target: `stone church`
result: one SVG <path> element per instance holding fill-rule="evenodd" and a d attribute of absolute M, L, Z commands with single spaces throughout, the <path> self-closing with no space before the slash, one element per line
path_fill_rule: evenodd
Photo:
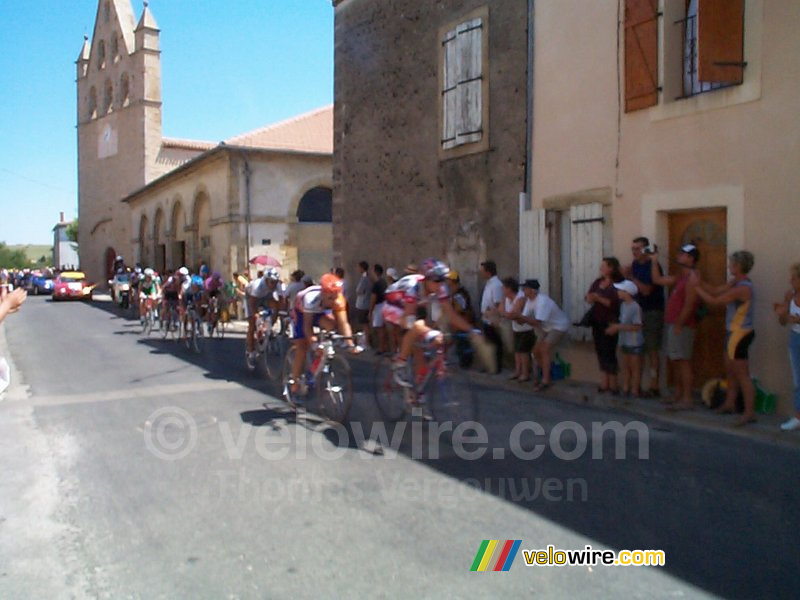
<path fill-rule="evenodd" d="M 163 138 L 159 28 L 146 2 L 137 22 L 130 0 L 99 0 L 92 40 L 86 38 L 77 61 L 77 106 L 80 262 L 90 281 L 104 282 L 116 255 L 122 255 L 128 264 L 139 262 L 162 271 L 186 265 L 194 269 L 203 261 L 229 278 L 232 271 L 247 272 L 250 258 L 266 253 L 281 262 L 285 274 L 298 267 L 316 277 L 332 265 L 331 187 L 332 183 L 333 108 L 329 106 L 218 143 Z"/>

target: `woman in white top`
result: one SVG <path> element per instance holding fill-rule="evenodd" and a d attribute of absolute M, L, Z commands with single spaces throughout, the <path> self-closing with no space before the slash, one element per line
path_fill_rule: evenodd
<path fill-rule="evenodd" d="M 509 379 L 515 379 L 522 383 L 530 380 L 531 362 L 531 353 L 536 339 L 533 330 L 533 326 L 518 321 L 522 314 L 526 299 L 519 287 L 518 281 L 511 276 L 502 281 L 503 286 L 504 300 L 497 309 L 500 316 L 510 320 L 514 338 L 515 364 L 515 370 Z"/>
<path fill-rule="evenodd" d="M 794 416 L 780 426 L 785 431 L 800 429 L 800 262 L 792 266 L 790 270 L 791 291 L 787 292 L 783 303 L 776 303 L 774 309 L 782 325 L 790 325 L 789 342 L 789 354 L 793 377 L 794 389 L 793 395 L 795 412 Z"/>

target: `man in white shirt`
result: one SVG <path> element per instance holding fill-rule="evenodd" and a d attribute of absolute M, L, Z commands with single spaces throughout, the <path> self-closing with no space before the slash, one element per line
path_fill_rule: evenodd
<path fill-rule="evenodd" d="M 487 340 L 495 345 L 495 352 L 497 369 L 496 373 L 500 373 L 502 369 L 504 349 L 501 335 L 499 329 L 499 317 L 497 309 L 504 299 L 503 285 L 497 274 L 496 264 L 492 261 L 487 261 L 480 264 L 480 274 L 486 281 L 482 295 L 480 308 L 481 312 L 483 329 Z"/>
<path fill-rule="evenodd" d="M 540 292 L 540 283 L 535 279 L 527 279 L 521 287 L 527 299 L 520 321 L 534 326 L 537 331 L 537 341 L 533 350 L 535 360 L 542 370 L 542 380 L 534 390 L 543 391 L 552 386 L 551 373 L 552 354 L 554 348 L 569 329 L 570 321 L 566 315 L 549 296 Z"/>

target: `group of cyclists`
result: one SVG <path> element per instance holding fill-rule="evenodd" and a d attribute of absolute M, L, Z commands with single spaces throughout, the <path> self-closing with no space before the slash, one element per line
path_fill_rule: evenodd
<path fill-rule="evenodd" d="M 342 336 L 344 345 L 353 355 L 362 352 L 364 348 L 356 343 L 348 316 L 348 303 L 343 293 L 344 280 L 332 272 L 324 274 L 316 285 L 306 279 L 285 286 L 277 269 L 267 267 L 260 276 L 250 281 L 242 280 L 245 317 L 248 323 L 245 349 L 248 366 L 254 364 L 258 354 L 255 349 L 256 320 L 264 309 L 274 316 L 287 315 L 291 320 L 291 327 L 287 334 L 296 348 L 288 382 L 292 393 L 297 391 L 307 355 L 317 342 L 316 330 L 335 331 Z M 481 334 L 453 308 L 448 282 L 449 268 L 444 262 L 431 258 L 421 262 L 417 273 L 405 275 L 388 287 L 383 310 L 386 322 L 400 330 L 403 336 L 399 352 L 393 360 L 394 379 L 399 386 L 413 387 L 413 375 L 424 362 L 423 347 L 443 343 L 443 333 L 433 326 L 430 316 L 432 312 L 439 315 L 438 322 L 446 322 L 451 330 L 468 332 L 475 343 Z M 236 298 L 222 292 L 227 286 L 219 272 L 210 273 L 204 264 L 195 275 L 185 265 L 163 279 L 153 269 L 137 267 L 131 272 L 131 284 L 139 303 L 139 318 L 144 320 L 147 311 L 159 306 L 161 311 L 177 310 L 183 323 L 190 306 L 206 307 L 212 297 L 220 297 L 226 303 Z M 120 256 L 114 266 L 115 271 L 126 269 Z M 410 377 L 407 367 L 409 357 L 413 359 L 414 368 Z"/>

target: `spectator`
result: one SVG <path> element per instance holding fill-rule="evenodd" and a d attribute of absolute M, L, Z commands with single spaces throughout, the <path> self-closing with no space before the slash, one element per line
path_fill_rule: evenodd
<path fill-rule="evenodd" d="M 310 275 L 306 274 L 302 277 L 301 281 L 304 285 L 304 289 L 313 286 L 314 284 L 313 278 Z"/>
<path fill-rule="evenodd" d="M 369 339 L 369 327 L 370 299 L 373 284 L 369 277 L 369 265 L 365 260 L 358 263 L 358 268 L 360 275 L 355 292 L 356 296 L 355 301 L 355 317 L 354 322 L 356 331 L 363 331 L 367 339 Z"/>
<path fill-rule="evenodd" d="M 288 305 L 290 309 L 294 306 L 295 299 L 298 293 L 306 287 L 302 280 L 305 275 L 304 271 L 297 269 L 290 274 L 290 282 L 287 287 Z"/>
<path fill-rule="evenodd" d="M 730 257 L 729 268 L 732 278 L 726 283 L 716 287 L 700 280 L 697 287 L 697 294 L 707 305 L 727 305 L 726 318 L 726 334 L 725 363 L 727 375 L 727 387 L 725 403 L 716 410 L 722 414 L 734 414 L 736 407 L 736 400 L 741 389 L 745 409 L 743 414 L 735 423 L 736 427 L 756 422 L 755 409 L 755 387 L 750 376 L 748 355 L 750 346 L 755 336 L 754 325 L 754 291 L 752 282 L 748 276 L 754 264 L 754 255 L 747 250 L 734 252 Z"/>
<path fill-rule="evenodd" d="M 618 366 L 617 353 L 618 333 L 607 334 L 609 326 L 619 321 L 620 300 L 613 283 L 618 283 L 624 279 L 621 273 L 619 260 L 614 257 L 605 257 L 601 263 L 600 270 L 600 277 L 593 282 L 586 296 L 586 302 L 592 305 L 591 312 L 591 324 L 594 343 L 600 369 L 603 373 L 603 380 L 598 389 L 599 393 L 610 392 L 614 394 L 619 394 L 618 379 Z"/>
<path fill-rule="evenodd" d="M 515 367 L 514 372 L 508 379 L 525 382 L 530 380 L 531 366 L 531 354 L 536 340 L 532 325 L 521 320 L 523 309 L 526 302 L 525 294 L 521 291 L 517 280 L 511 276 L 502 280 L 504 296 L 504 301 L 498 309 L 499 316 L 511 320 L 515 358 Z"/>
<path fill-rule="evenodd" d="M 659 273 L 656 247 L 652 255 L 651 272 L 652 279 L 655 284 L 674 287 L 667 301 L 665 312 L 666 336 L 666 350 L 668 359 L 676 366 L 677 372 L 676 386 L 672 398 L 665 402 L 670 410 L 689 410 L 693 409 L 692 390 L 693 377 L 691 364 L 694 343 L 698 302 L 697 289 L 699 281 L 696 268 L 700 255 L 696 246 L 688 244 L 681 247 L 676 256 L 676 261 L 680 267 L 680 273 L 676 276 L 666 276 Z"/>
<path fill-rule="evenodd" d="M 378 354 L 382 355 L 388 352 L 388 345 L 383 314 L 383 309 L 386 290 L 388 285 L 383 275 L 384 271 L 383 266 L 379 264 L 374 264 L 373 267 L 374 282 L 371 289 L 369 315 L 368 320 L 371 325 L 375 339 Z"/>
<path fill-rule="evenodd" d="M 633 261 L 628 270 L 628 277 L 637 286 L 638 294 L 636 300 L 642 310 L 642 330 L 644 341 L 644 353 L 643 362 L 649 374 L 649 389 L 645 395 L 656 398 L 660 396 L 660 353 L 663 341 L 665 299 L 663 286 L 653 283 L 652 276 L 653 260 L 649 240 L 645 237 L 637 237 L 633 242 L 632 247 Z M 656 264 L 659 275 L 663 275 L 663 271 L 660 265 Z"/>
<path fill-rule="evenodd" d="M 503 299 L 502 281 L 498 278 L 496 264 L 492 261 L 487 261 L 480 264 L 480 274 L 486 281 L 481 298 L 481 313 L 483 330 L 488 341 L 495 345 L 496 373 L 500 373 L 502 369 L 504 349 L 501 334 L 499 328 L 497 309 Z"/>
<path fill-rule="evenodd" d="M 24 302 L 27 296 L 27 292 L 22 288 L 18 288 L 9 292 L 0 303 L 0 325 L 7 315 L 18 311 Z M 10 369 L 6 359 L 0 356 L 0 392 L 4 391 L 10 383 Z"/>
<path fill-rule="evenodd" d="M 540 282 L 535 279 L 528 279 L 521 285 L 526 298 L 521 321 L 531 325 L 536 329 L 536 338 L 533 351 L 537 366 L 542 369 L 542 377 L 534 391 L 544 391 L 552 385 L 551 368 L 554 350 L 565 334 L 569 329 L 570 323 L 568 317 L 558 306 L 553 299 L 540 291 Z"/>
<path fill-rule="evenodd" d="M 386 270 L 386 276 L 387 284 L 391 285 L 391 284 L 395 282 L 399 279 L 399 275 L 396 269 L 391 267 Z"/>
<path fill-rule="evenodd" d="M 791 290 L 786 293 L 783 303 L 774 304 L 774 308 L 781 325 L 790 325 L 789 342 L 789 355 L 793 378 L 793 396 L 795 415 L 781 425 L 782 431 L 790 431 L 800 428 L 800 263 L 795 263 L 790 270 L 790 278 Z"/>
<path fill-rule="evenodd" d="M 629 279 L 614 284 L 621 301 L 619 323 L 610 325 L 605 333 L 610 334 L 620 333 L 619 339 L 622 356 L 622 392 L 625 397 L 641 397 L 641 382 L 642 360 L 644 352 L 643 318 L 642 309 L 635 299 L 638 292 L 638 285 Z"/>
<path fill-rule="evenodd" d="M 461 285 L 460 278 L 458 271 L 452 269 L 448 275 L 453 292 L 452 297 L 453 306 L 457 313 L 467 320 L 471 324 L 475 324 L 475 316 L 470 294 L 467 289 Z"/>

